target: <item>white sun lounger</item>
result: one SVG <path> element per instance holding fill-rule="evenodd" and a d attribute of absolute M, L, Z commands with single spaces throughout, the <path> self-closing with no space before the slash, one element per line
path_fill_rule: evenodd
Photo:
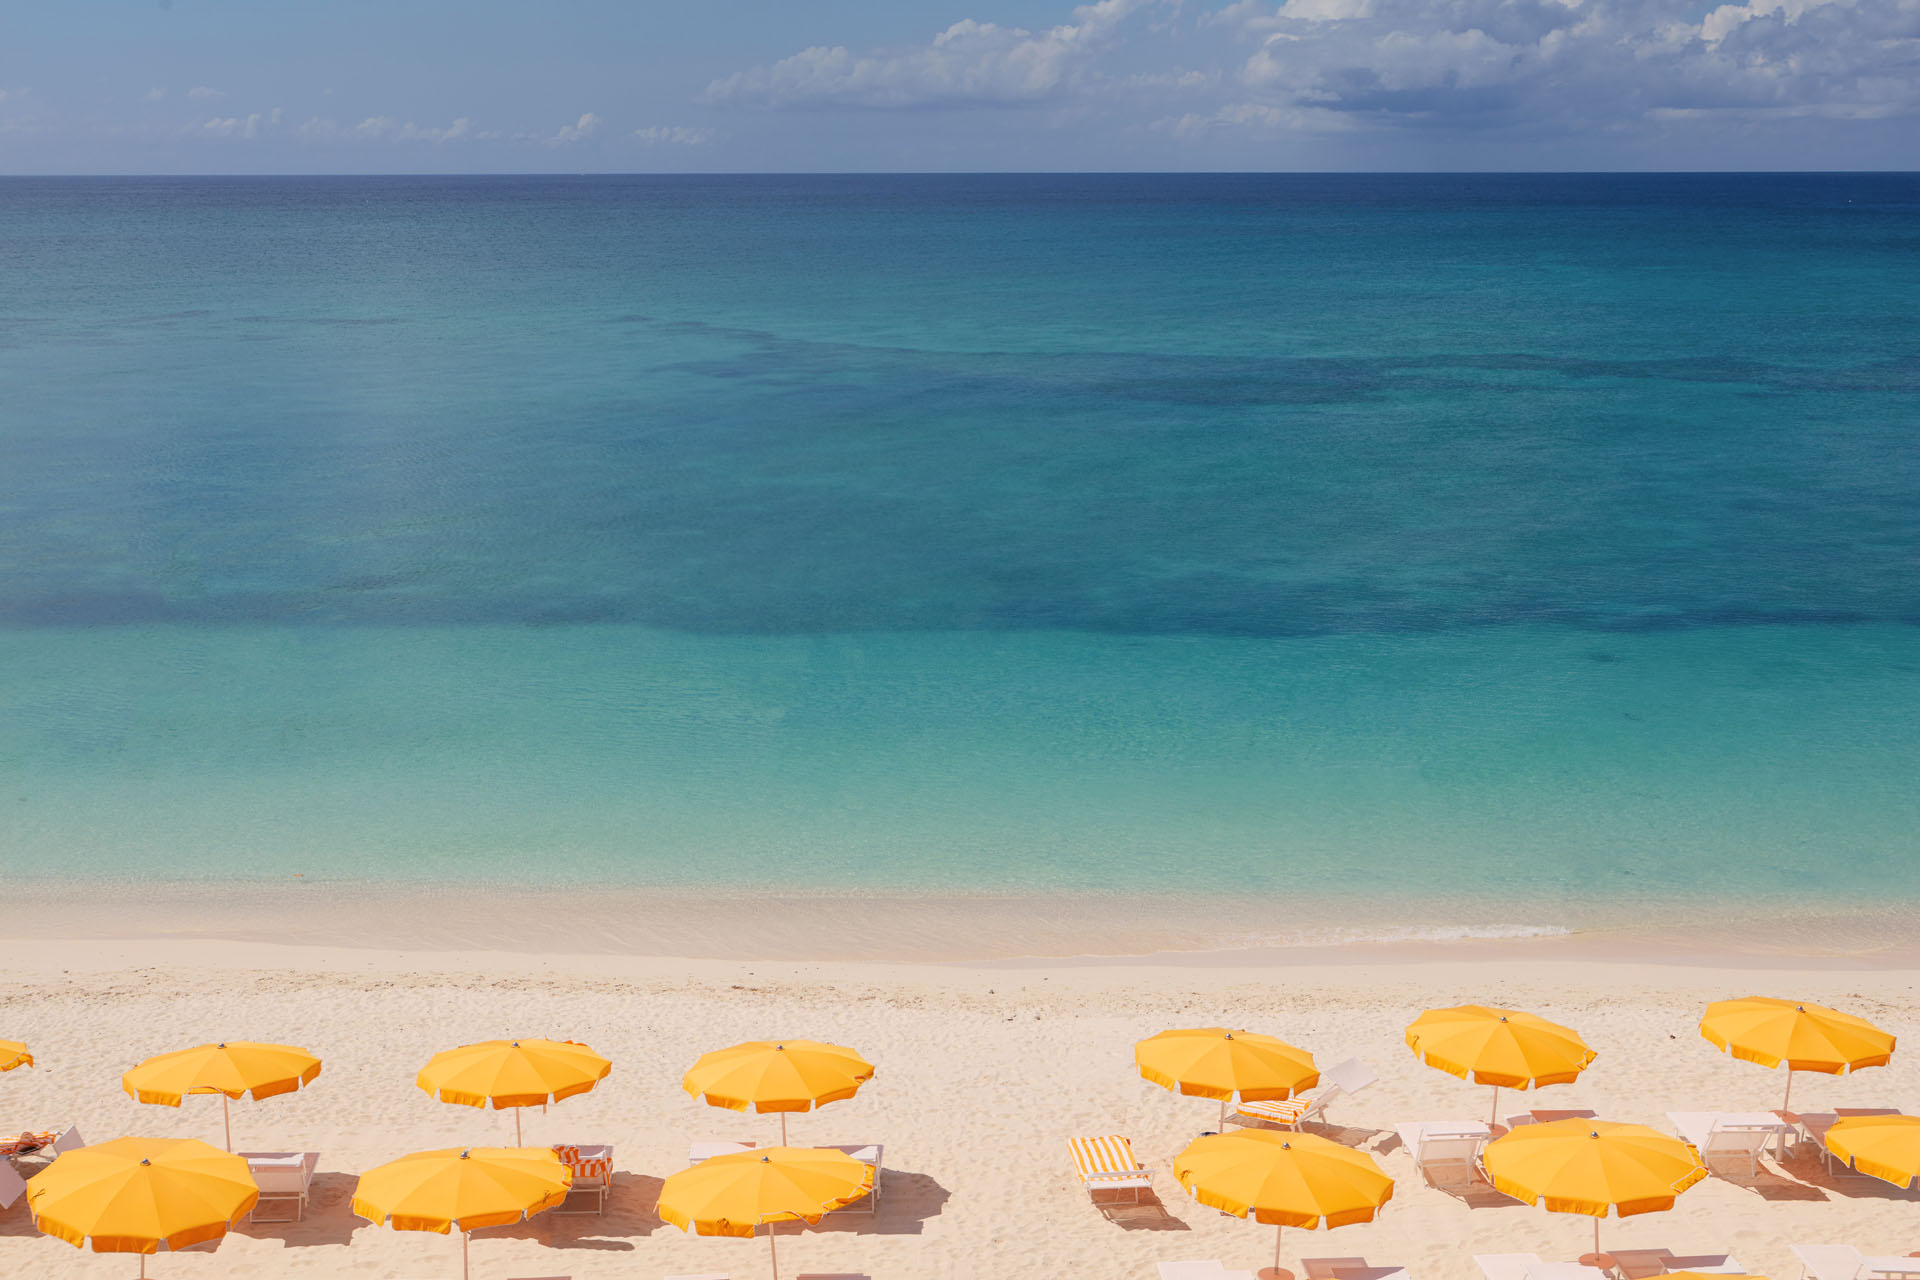
<path fill-rule="evenodd" d="M 1474 1255 L 1474 1261 L 1488 1280 L 1607 1280 L 1607 1273 L 1598 1268 L 1578 1263 L 1544 1262 L 1537 1254 L 1527 1253 Z"/>
<path fill-rule="evenodd" d="M 6 1159 L 0 1159 L 0 1210 L 10 1208 L 26 1190 L 27 1183 Z"/>
<path fill-rule="evenodd" d="M 1793 1126 L 1768 1112 L 1670 1112 L 1666 1115 L 1681 1137 L 1698 1150 L 1702 1161 L 1711 1169 L 1716 1159 L 1745 1161 L 1749 1178 L 1757 1176 L 1761 1157 L 1769 1140 L 1787 1133 Z"/>
<path fill-rule="evenodd" d="M 259 1191 L 259 1197 L 254 1210 L 248 1216 L 250 1221 L 258 1223 L 290 1222 L 303 1220 L 319 1156 L 317 1152 L 235 1152 L 244 1159 Z M 287 1206 L 291 1211 L 285 1216 L 263 1216 L 261 1210 L 271 1205 Z"/>
<path fill-rule="evenodd" d="M 697 1165 L 709 1159 L 724 1155 L 735 1154 L 756 1149 L 756 1144 L 750 1140 L 746 1142 L 696 1142 L 689 1145 L 687 1160 L 689 1165 Z"/>
<path fill-rule="evenodd" d="M 1158 1280 L 1253 1280 L 1252 1273 L 1245 1271 L 1229 1271 L 1217 1260 L 1157 1262 Z"/>
<path fill-rule="evenodd" d="M 1509 1130 L 1529 1125 L 1548 1123 L 1570 1119 L 1596 1119 L 1598 1114 L 1595 1110 L 1583 1108 L 1537 1108 L 1506 1116 L 1505 1121 Z"/>
<path fill-rule="evenodd" d="M 1363 1257 L 1301 1259 L 1300 1265 L 1307 1280 L 1410 1280 L 1406 1268 L 1369 1266 Z"/>
<path fill-rule="evenodd" d="M 1067 1139 L 1069 1150 L 1077 1175 L 1090 1194 L 1105 1190 L 1132 1190 L 1137 1203 L 1140 1191 L 1151 1189 L 1150 1172 L 1136 1159 L 1129 1139 L 1119 1134 L 1100 1137 Z"/>
<path fill-rule="evenodd" d="M 1474 1121 L 1427 1121 L 1396 1125 L 1395 1131 L 1423 1177 L 1430 1185 L 1439 1186 L 1443 1178 L 1449 1181 L 1471 1183 L 1478 1175 L 1478 1157 L 1491 1132 L 1487 1123 Z"/>
<path fill-rule="evenodd" d="M 1655 1277 L 1678 1271 L 1738 1275 L 1748 1274 L 1738 1260 L 1729 1254 L 1680 1256 L 1665 1249 L 1643 1249 L 1639 1250 L 1611 1249 L 1607 1253 L 1614 1259 L 1615 1269 L 1627 1280 L 1651 1280 Z"/>
<path fill-rule="evenodd" d="M 1328 1104 L 1337 1097 L 1355 1094 L 1377 1081 L 1377 1077 L 1368 1065 L 1356 1057 L 1340 1063 L 1323 1073 L 1321 1087 L 1308 1097 L 1273 1101 L 1238 1103 L 1227 1118 L 1239 1124 L 1274 1124 L 1290 1128 L 1322 1118 Z"/>
<path fill-rule="evenodd" d="M 1824 1138 L 1830 1127 L 1840 1119 L 1852 1117 L 1898 1115 L 1898 1108 L 1842 1108 L 1826 1112 L 1803 1112 L 1794 1117 L 1806 1135 L 1821 1151 L 1830 1174 L 1842 1172 L 1861 1177 L 1870 1176 L 1856 1173 L 1850 1161 L 1841 1163 L 1825 1145 Z"/>
<path fill-rule="evenodd" d="M 876 1214 L 881 1194 L 881 1189 L 884 1146 L 877 1143 L 857 1144 L 828 1144 L 823 1148 L 839 1151 L 862 1163 L 870 1166 L 873 1170 L 873 1185 L 870 1193 L 853 1204 L 835 1212 Z"/>

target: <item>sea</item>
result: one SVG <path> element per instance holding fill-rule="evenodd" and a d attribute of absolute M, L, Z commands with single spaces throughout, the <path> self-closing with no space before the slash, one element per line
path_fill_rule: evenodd
<path fill-rule="evenodd" d="M 0 881 L 37 885 L 423 884 L 491 889 L 1031 898 L 1238 903 L 1279 943 L 1300 918 L 1351 936 L 1529 936 L 1632 921 L 1866 915 L 1897 931 L 1920 929 L 1920 175 L 1822 174 L 0 178 Z"/>

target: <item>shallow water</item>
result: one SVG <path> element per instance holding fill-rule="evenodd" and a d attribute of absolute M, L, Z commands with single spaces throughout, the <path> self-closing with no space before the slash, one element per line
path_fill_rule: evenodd
<path fill-rule="evenodd" d="M 0 857 L 14 875 L 212 878 L 241 875 L 922 891 L 1388 895 L 1441 917 L 1559 926 L 1621 903 L 1912 904 L 1920 894 L 1920 312 L 1920 178 L 1824 177 L 0 181 Z"/>

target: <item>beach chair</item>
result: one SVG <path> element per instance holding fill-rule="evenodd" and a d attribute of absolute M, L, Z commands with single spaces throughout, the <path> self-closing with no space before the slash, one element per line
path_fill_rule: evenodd
<path fill-rule="evenodd" d="M 572 1181 L 566 1199 L 551 1212 L 557 1214 L 604 1214 L 611 1189 L 613 1150 L 611 1145 L 553 1144 L 554 1153 L 572 1171 Z"/>
<path fill-rule="evenodd" d="M 1858 1250 L 1849 1245 L 1808 1245 L 1794 1244 L 1789 1247 L 1802 1267 L 1802 1280 L 1854 1280 L 1861 1275 L 1865 1260 Z"/>
<path fill-rule="evenodd" d="M 1092 1197 L 1101 1191 L 1132 1190 L 1135 1203 L 1139 1201 L 1141 1191 L 1151 1189 L 1150 1172 L 1136 1159 L 1129 1139 L 1118 1134 L 1100 1137 L 1067 1139 L 1069 1150 L 1077 1175 Z"/>
<path fill-rule="evenodd" d="M 1487 1280 L 1607 1280 L 1607 1273 L 1600 1268 L 1578 1263 L 1544 1262 L 1537 1254 L 1516 1253 L 1510 1254 L 1476 1255 L 1473 1259 Z"/>
<path fill-rule="evenodd" d="M 1748 1274 L 1737 1260 L 1728 1254 L 1679 1256 L 1663 1248 L 1659 1249 L 1610 1249 L 1607 1254 L 1613 1259 L 1615 1271 L 1626 1280 L 1647 1280 L 1673 1272 L 1686 1271 L 1735 1275 Z"/>
<path fill-rule="evenodd" d="M 235 1154 L 246 1161 L 251 1175 L 259 1189 L 259 1197 L 254 1209 L 247 1216 L 249 1221 L 259 1223 L 303 1221 L 318 1160 L 317 1152 L 240 1152 Z M 262 1216 L 261 1209 L 271 1205 L 291 1206 L 290 1216 L 276 1217 Z"/>
<path fill-rule="evenodd" d="M 881 1191 L 884 1144 L 828 1144 L 823 1148 L 840 1151 L 854 1159 L 870 1166 L 874 1170 L 873 1187 L 869 1195 L 837 1212 L 877 1214 Z"/>
<path fill-rule="evenodd" d="M 1783 1122 L 1736 1119 L 1723 1113 L 1706 1112 L 1702 1113 L 1667 1113 L 1682 1138 L 1698 1150 L 1702 1163 L 1712 1170 L 1716 1160 L 1745 1161 L 1749 1178 L 1757 1177 L 1759 1162 L 1766 1145 L 1783 1127 Z"/>
<path fill-rule="evenodd" d="M 1272 1124 L 1290 1128 L 1321 1119 L 1328 1104 L 1337 1097 L 1352 1095 L 1377 1082 L 1378 1076 L 1359 1058 L 1350 1058 L 1322 1073 L 1322 1086 L 1309 1097 L 1272 1101 L 1239 1102 L 1227 1119 L 1244 1126 Z"/>
<path fill-rule="evenodd" d="M 717 1156 L 733 1154 L 756 1149 L 756 1143 L 752 1141 L 744 1142 L 696 1142 L 689 1145 L 687 1159 L 688 1166 L 697 1165 Z"/>
<path fill-rule="evenodd" d="M 729 1275 L 721 1273 L 700 1273 L 702 1274 L 666 1276 L 662 1280 L 731 1280 Z"/>
<path fill-rule="evenodd" d="M 1489 1126 L 1480 1122 L 1429 1121 L 1397 1125 L 1395 1131 L 1425 1181 L 1438 1188 L 1444 1181 L 1469 1185 L 1480 1176 L 1478 1164 L 1479 1155 L 1490 1134 Z"/>
<path fill-rule="evenodd" d="M 27 1189 L 27 1183 L 6 1159 L 0 1157 L 0 1210 L 9 1209 Z"/>
<path fill-rule="evenodd" d="M 1300 1265 L 1306 1280 L 1409 1280 L 1409 1274 L 1405 1268 L 1377 1266 L 1369 1266 L 1363 1257 L 1301 1259 Z"/>
<path fill-rule="evenodd" d="M 1229 1274 L 1222 1263 L 1217 1260 L 1164 1261 L 1155 1263 L 1159 1280 L 1222 1280 Z"/>
<path fill-rule="evenodd" d="M 1853 1169 L 1851 1161 L 1839 1162 L 1824 1142 L 1825 1134 L 1838 1119 L 1861 1116 L 1880 1116 L 1901 1114 L 1896 1108 L 1841 1108 L 1828 1112 L 1804 1112 L 1791 1117 L 1805 1135 L 1820 1151 L 1825 1160 L 1827 1170 L 1830 1175 L 1844 1174 L 1859 1177 L 1867 1177 Z"/>
<path fill-rule="evenodd" d="M 1598 1114 L 1595 1110 L 1583 1108 L 1559 1108 L 1555 1109 L 1533 1109 L 1506 1116 L 1505 1122 L 1509 1130 L 1529 1125 L 1553 1122 L 1568 1119 L 1596 1119 Z"/>

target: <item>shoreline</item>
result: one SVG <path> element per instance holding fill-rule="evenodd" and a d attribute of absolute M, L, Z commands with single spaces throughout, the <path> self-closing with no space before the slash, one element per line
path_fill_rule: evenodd
<path fill-rule="evenodd" d="M 1249 896 L 1102 894 L 719 893 L 671 888 L 561 886 L 500 889 L 336 881 L 100 883 L 0 880 L 11 911 L 0 923 L 0 937 L 19 944 L 185 944 L 266 945 L 370 952 L 783 963 L 857 963 L 991 967 L 1104 967 L 1245 968 L 1445 962 L 1619 962 L 1622 958 L 1693 967 L 1897 970 L 1920 967 L 1920 907 L 1835 904 L 1620 903 L 1604 914 L 1590 907 L 1521 900 L 1500 905 L 1337 897 L 1262 900 Z"/>

